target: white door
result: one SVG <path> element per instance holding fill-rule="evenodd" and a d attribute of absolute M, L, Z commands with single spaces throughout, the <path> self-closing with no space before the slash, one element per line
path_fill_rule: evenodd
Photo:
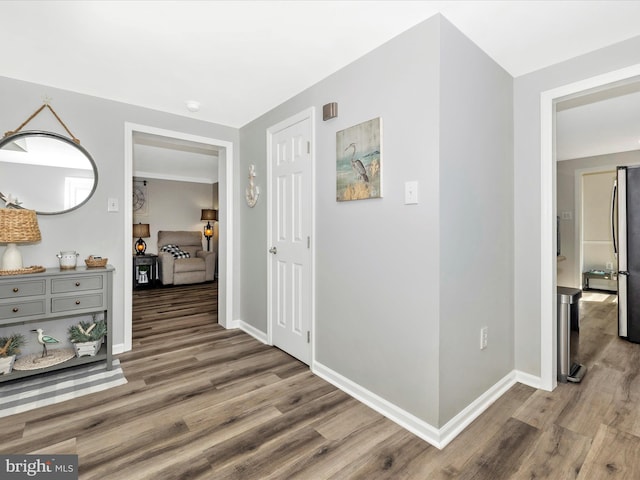
<path fill-rule="evenodd" d="M 313 175 L 312 134 L 313 110 L 310 110 L 268 129 L 269 222 L 269 321 L 272 344 L 307 364 L 311 362 L 311 335 L 313 304 L 312 232 L 313 228 Z"/>

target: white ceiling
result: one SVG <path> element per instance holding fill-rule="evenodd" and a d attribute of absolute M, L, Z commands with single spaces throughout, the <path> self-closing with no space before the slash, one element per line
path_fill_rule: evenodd
<path fill-rule="evenodd" d="M 0 1 L 0 44 L 4 45 L 1 75 L 227 125 L 240 127 L 412 26 L 440 12 L 515 77 L 640 34 L 640 1 L 209 1 L 7 1 Z M 200 101 L 201 111 L 192 114 L 185 107 L 185 100 Z"/>

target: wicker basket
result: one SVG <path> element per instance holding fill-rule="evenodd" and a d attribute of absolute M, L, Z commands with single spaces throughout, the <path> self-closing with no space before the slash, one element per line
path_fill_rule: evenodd
<path fill-rule="evenodd" d="M 106 258 L 94 259 L 92 256 L 86 259 L 85 258 L 85 263 L 88 268 L 101 268 L 105 267 L 108 261 L 108 258 Z"/>

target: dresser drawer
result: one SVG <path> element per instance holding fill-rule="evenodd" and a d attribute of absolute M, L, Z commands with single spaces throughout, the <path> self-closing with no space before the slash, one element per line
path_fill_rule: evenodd
<path fill-rule="evenodd" d="M 28 296 L 43 295 L 45 294 L 46 283 L 46 279 L 38 279 L 40 280 L 26 281 L 20 281 L 12 282 L 0 285 L 0 299 L 15 298 Z"/>
<path fill-rule="evenodd" d="M 52 313 L 90 309 L 94 309 L 103 307 L 103 293 L 97 293 L 95 294 L 58 297 L 52 298 L 51 302 Z"/>
<path fill-rule="evenodd" d="M 71 277 L 65 278 L 56 278 L 51 280 L 52 292 L 54 294 L 61 293 L 65 293 L 77 291 L 100 290 L 103 288 L 103 277 L 99 274 L 94 276 Z"/>
<path fill-rule="evenodd" d="M 43 315 L 45 312 L 45 302 L 44 298 L 39 300 L 0 304 L 0 320 L 15 319 L 22 317 L 37 315 Z"/>

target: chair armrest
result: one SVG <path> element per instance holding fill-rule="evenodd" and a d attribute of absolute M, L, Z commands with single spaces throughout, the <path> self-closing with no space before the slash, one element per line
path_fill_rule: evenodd
<path fill-rule="evenodd" d="M 174 280 L 174 267 L 175 259 L 171 253 L 165 252 L 158 252 L 158 274 L 159 278 L 163 285 L 173 284 Z"/>
<path fill-rule="evenodd" d="M 198 258 L 203 258 L 205 262 L 205 279 L 208 281 L 214 281 L 215 267 L 216 253 L 207 251 L 199 250 L 196 254 Z"/>

